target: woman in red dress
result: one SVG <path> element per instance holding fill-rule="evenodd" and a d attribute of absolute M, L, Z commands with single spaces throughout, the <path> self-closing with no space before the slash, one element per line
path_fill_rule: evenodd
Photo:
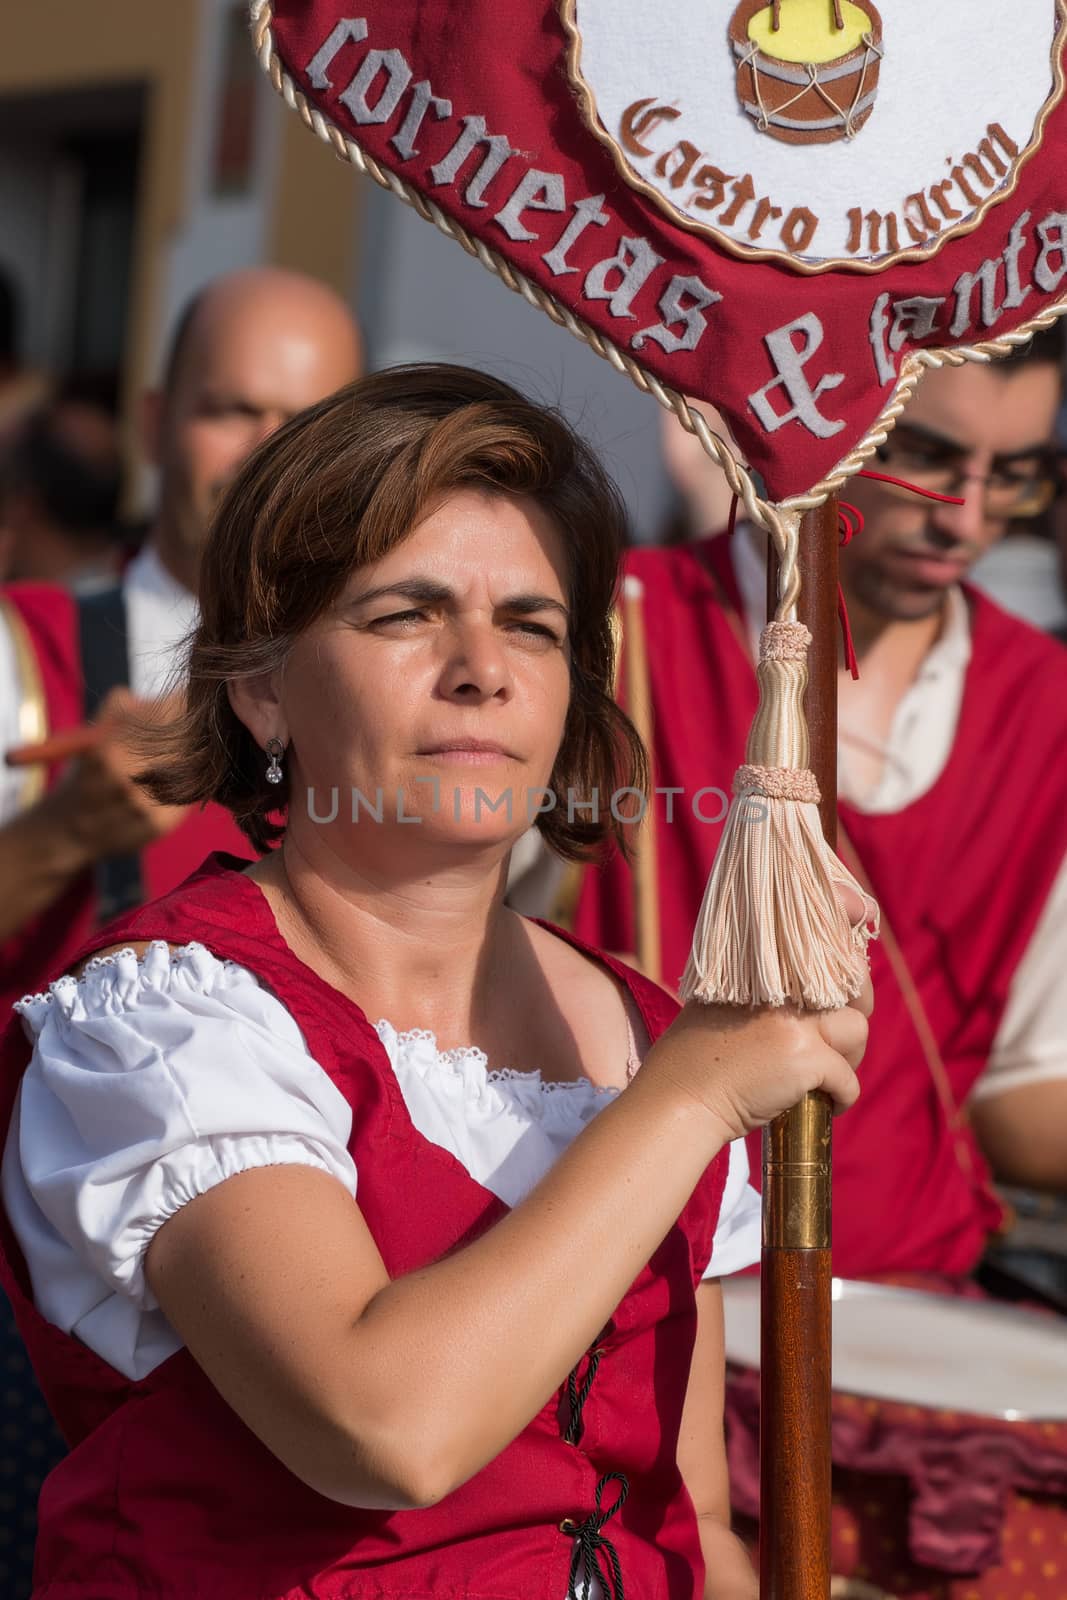
<path fill-rule="evenodd" d="M 578 859 L 624 829 L 611 796 L 643 783 L 643 751 L 612 699 L 611 610 L 622 527 L 618 496 L 567 425 L 495 380 L 458 369 L 428 366 L 377 374 L 304 413 L 266 442 L 227 493 L 205 560 L 202 618 L 188 657 L 188 710 L 149 780 L 160 799 L 217 801 L 231 809 L 261 858 L 215 857 L 181 888 L 98 937 L 89 963 L 21 1004 L 2 1073 L 4 1278 L 43 1386 L 73 1448 L 42 1490 L 36 1581 L 40 1600 L 340 1600 L 341 1596 L 502 1600 L 750 1598 L 756 1581 L 730 1531 L 722 1433 L 722 1327 L 716 1276 L 751 1259 L 752 1209 L 740 1140 L 816 1086 L 848 1106 L 867 1026 L 859 1008 L 819 1017 L 677 1006 L 641 976 L 504 906 L 508 853 L 532 817 L 562 852 Z"/>

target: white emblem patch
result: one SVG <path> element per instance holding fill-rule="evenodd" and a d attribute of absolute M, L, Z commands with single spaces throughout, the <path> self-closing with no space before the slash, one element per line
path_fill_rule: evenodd
<path fill-rule="evenodd" d="M 1062 93 L 1067 0 L 972 0 L 965 6 L 918 0 L 779 0 L 560 0 L 571 43 L 568 60 L 588 124 L 611 148 L 624 178 L 654 197 L 681 225 L 706 231 L 739 254 L 776 257 L 803 271 L 847 264 L 870 272 L 905 254 L 932 254 L 1012 190 L 1018 170 L 1036 144 L 1044 116 Z"/>

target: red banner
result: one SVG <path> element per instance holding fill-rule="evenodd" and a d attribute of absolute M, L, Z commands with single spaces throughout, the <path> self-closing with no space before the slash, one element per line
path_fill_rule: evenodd
<path fill-rule="evenodd" d="M 880 0 L 880 8 L 841 0 L 639 3 L 621 0 L 351 0 L 275 0 L 263 51 L 283 78 L 390 179 L 415 192 L 667 388 L 717 405 L 773 500 L 803 493 L 834 470 L 882 414 L 911 351 L 980 346 L 1067 304 L 1067 108 L 1063 103 L 1064 0 L 1019 0 L 998 19 L 929 6 L 928 0 Z"/>

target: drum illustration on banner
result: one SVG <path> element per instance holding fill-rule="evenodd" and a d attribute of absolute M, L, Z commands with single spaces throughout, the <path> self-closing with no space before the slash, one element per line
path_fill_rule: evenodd
<path fill-rule="evenodd" d="M 968 10 L 965 38 L 958 9 L 914 0 L 884 0 L 880 11 L 868 0 L 742 0 L 734 6 L 666 0 L 653 13 L 639 0 L 561 0 L 561 13 L 570 38 L 569 67 L 588 127 L 611 149 L 621 175 L 687 228 L 705 232 L 737 254 L 773 258 L 803 272 L 845 266 L 871 272 L 902 258 L 933 255 L 1013 191 L 1020 170 L 1038 146 L 1044 120 L 1063 92 L 1063 0 L 1021 0 L 1013 6 L 986 4 Z"/>
<path fill-rule="evenodd" d="M 737 61 L 737 89 L 742 108 L 761 131 L 788 143 L 808 144 L 853 138 L 868 120 L 876 98 L 883 49 L 881 19 L 873 5 L 860 6 L 848 0 L 784 0 L 741 0 L 730 22 L 729 35 Z"/>

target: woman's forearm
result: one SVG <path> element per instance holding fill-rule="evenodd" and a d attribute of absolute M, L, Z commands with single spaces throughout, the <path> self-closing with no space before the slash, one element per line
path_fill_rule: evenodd
<path fill-rule="evenodd" d="M 448 1491 L 492 1459 L 543 1406 L 592 1342 L 681 1212 L 709 1162 L 731 1139 L 779 1114 L 810 1088 L 827 1088 L 841 1104 L 857 1091 L 850 1063 L 824 1041 L 818 1019 L 692 1005 L 654 1045 L 634 1083 L 591 1123 L 522 1204 L 469 1247 L 425 1270 L 392 1282 L 370 1298 L 353 1329 L 351 1370 L 369 1374 L 369 1390 L 399 1407 L 400 1427 L 418 1429 L 431 1498 Z M 859 1050 L 867 1025 L 857 1012 L 850 1023 L 835 1021 L 845 1048 L 851 1030 Z M 411 1377 L 398 1391 L 397 1366 Z"/>
<path fill-rule="evenodd" d="M 367 1223 L 337 1182 L 305 1168 L 250 1171 L 190 1202 L 159 1230 L 146 1257 L 146 1276 L 163 1310 L 221 1393 L 274 1453 L 321 1494 L 351 1505 L 383 1507 L 433 1503 L 478 1471 L 524 1429 L 590 1347 L 681 1212 L 709 1163 L 729 1140 L 772 1118 L 811 1088 L 825 1088 L 842 1104 L 854 1088 L 852 1068 L 822 1037 L 823 1020 L 688 1007 L 653 1047 L 635 1081 L 591 1122 L 524 1201 L 478 1238 L 428 1267 L 390 1278 Z M 396 1206 L 426 1204 L 423 1195 L 397 1193 Z"/>
<path fill-rule="evenodd" d="M 514 1438 L 552 1395 L 592 1343 L 684 1207 L 705 1169 L 727 1139 L 714 1117 L 688 1097 L 638 1077 L 625 1094 L 600 1114 L 523 1203 L 471 1245 L 431 1267 L 391 1282 L 370 1301 L 353 1328 L 348 1366 L 361 1380 L 351 1395 L 353 1435 L 365 1424 L 368 1396 L 392 1435 L 410 1440 L 426 1474 L 419 1500 L 435 1500 L 474 1474 Z"/>

